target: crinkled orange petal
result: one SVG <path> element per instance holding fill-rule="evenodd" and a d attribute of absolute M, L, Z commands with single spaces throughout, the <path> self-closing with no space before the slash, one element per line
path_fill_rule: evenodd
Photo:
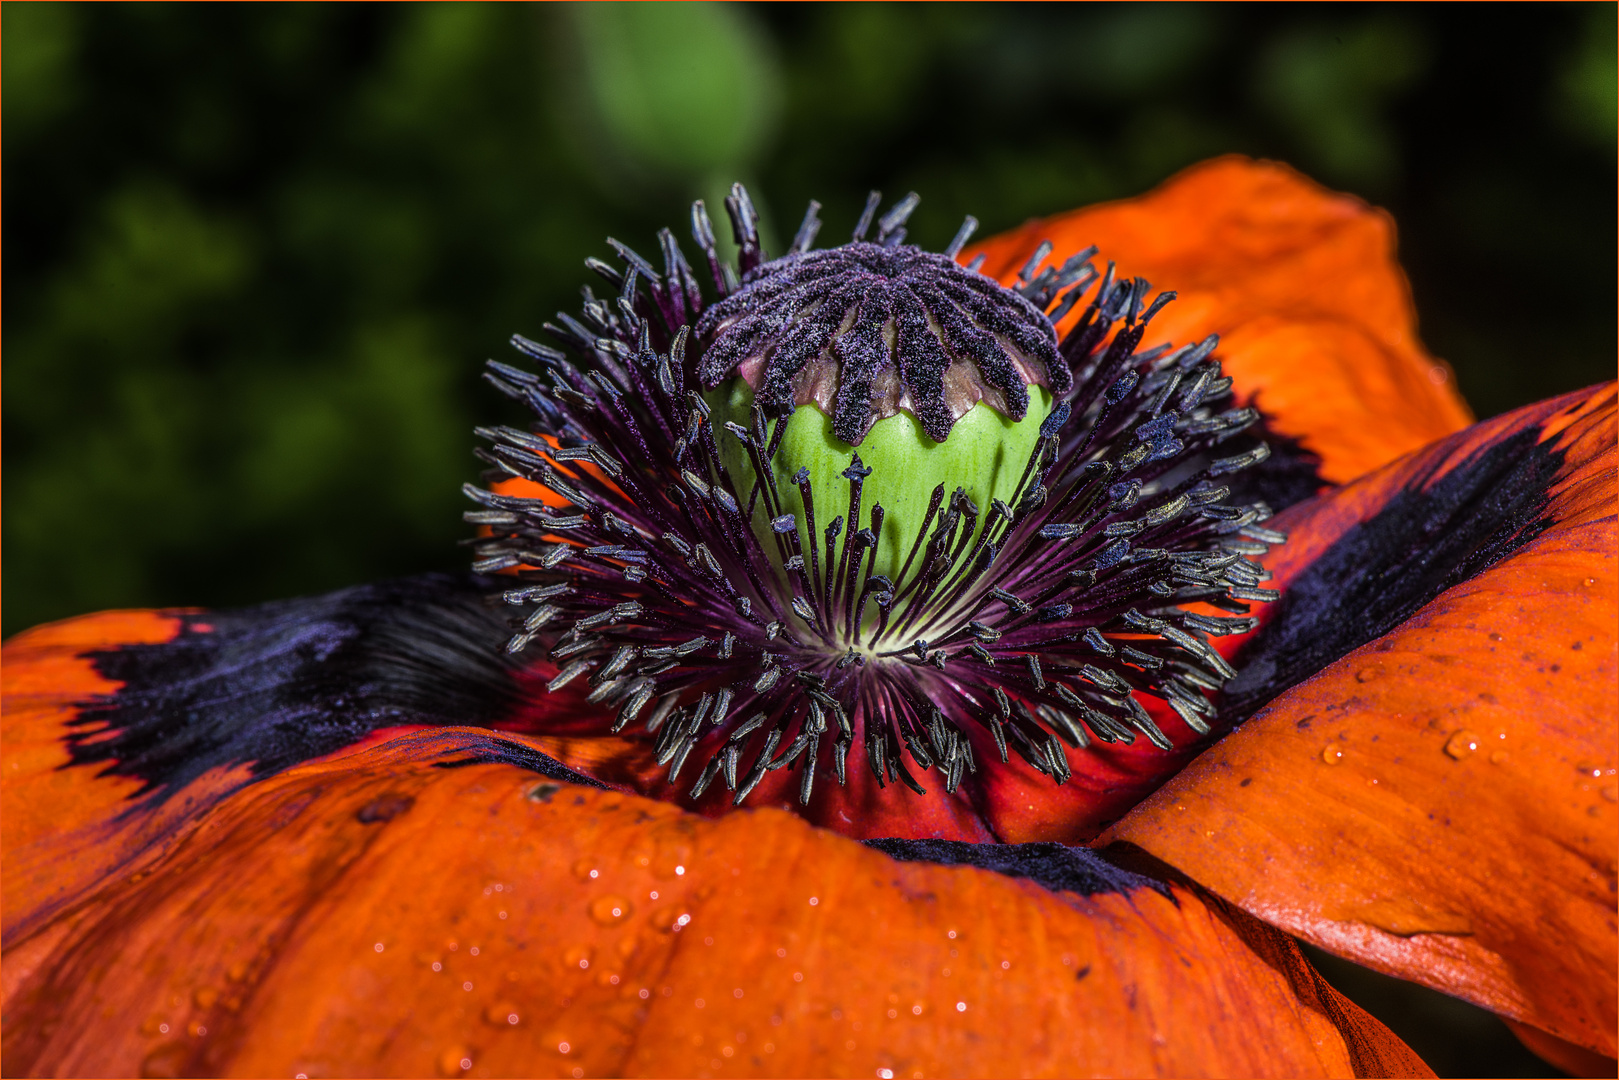
<path fill-rule="evenodd" d="M 1539 417 L 1539 440 L 1565 455 L 1546 510 L 1551 525 L 1498 564 L 1440 594 L 1394 631 L 1348 654 L 1272 702 L 1121 821 L 1105 838 L 1137 844 L 1268 922 L 1365 965 L 1451 993 L 1610 1058 L 1615 1053 L 1616 853 L 1619 849 L 1616 670 L 1619 582 L 1616 578 L 1615 394 L 1613 384 L 1523 413 Z M 1456 457 L 1470 440 L 1462 435 L 1277 520 L 1305 559 L 1320 535 L 1336 536 L 1402 485 L 1413 464 Z M 1504 432 L 1511 417 L 1479 427 Z"/>
<path fill-rule="evenodd" d="M 0 676 L 5 703 L 0 715 L 0 836 L 4 851 L 3 900 L 4 934 L 9 942 L 24 912 L 40 917 L 54 911 L 145 852 L 155 853 L 176 821 L 172 812 L 123 819 L 130 798 L 142 787 L 138 780 L 107 775 L 88 782 L 92 770 L 66 768 L 70 761 L 65 740 L 81 701 L 115 692 L 121 684 L 102 677 L 82 654 L 92 650 L 171 641 L 180 631 L 178 614 L 153 611 L 112 611 L 37 627 L 6 642 Z M 195 790 L 217 786 L 220 778 L 211 776 Z"/>
<path fill-rule="evenodd" d="M 1619 1062 L 1543 1032 L 1538 1029 L 1509 1019 L 1505 1022 L 1527 1049 L 1574 1077 L 1610 1077 L 1619 1072 Z"/>
<path fill-rule="evenodd" d="M 1320 455 L 1322 477 L 1340 484 L 1467 425 L 1471 417 L 1448 368 L 1428 354 L 1418 339 L 1409 285 L 1395 258 L 1395 226 L 1388 214 L 1348 195 L 1331 192 L 1284 165 L 1229 155 L 1191 167 L 1145 195 L 1032 222 L 966 252 L 987 254 L 984 273 L 1009 283 L 1042 239 L 1053 242 L 1056 262 L 1094 242 L 1123 275 L 1145 277 L 1157 288 L 1177 291 L 1179 298 L 1156 317 L 1146 345 L 1165 339 L 1182 343 L 1220 334 L 1220 355 L 1241 402 L 1255 401 L 1277 430 Z"/>
<path fill-rule="evenodd" d="M 1191 887 L 1071 894 L 974 868 L 900 861 L 778 811 L 743 812 L 715 822 L 636 796 L 556 783 L 504 763 L 440 767 L 491 737 L 472 728 L 412 733 L 344 757 L 310 762 L 241 789 L 138 875 L 109 878 L 96 893 L 5 950 L 4 1068 L 9 1075 L 811 1075 L 1432 1075 L 1394 1036 L 1320 982 L 1289 940 Z"/>
<path fill-rule="evenodd" d="M 157 802 L 146 801 L 141 780 L 106 772 L 102 764 L 72 764 L 67 737 L 89 731 L 79 721 L 82 705 L 117 692 L 122 684 L 98 673 L 92 659 L 96 652 L 173 642 L 191 609 L 109 611 L 40 626 L 15 636 L 5 644 L 0 670 L 0 777 L 0 843 L 4 850 L 3 937 L 7 943 L 29 934 L 114 876 L 136 874 L 183 838 L 212 806 L 254 778 L 249 763 L 209 771 L 190 783 L 179 797 Z M 356 752 L 405 730 L 397 727 L 377 731 L 342 751 Z M 192 632 L 211 632 L 208 624 L 191 621 Z"/>

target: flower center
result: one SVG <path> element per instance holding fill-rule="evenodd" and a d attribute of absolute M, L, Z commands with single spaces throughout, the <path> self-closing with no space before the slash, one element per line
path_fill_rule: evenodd
<path fill-rule="evenodd" d="M 1247 605 L 1272 598 L 1254 557 L 1283 537 L 1264 528 L 1265 505 L 1230 505 L 1226 477 L 1266 459 L 1266 448 L 1221 446 L 1259 420 L 1254 409 L 1220 407 L 1231 386 L 1212 354 L 1216 341 L 1136 352 L 1151 319 L 1174 294 L 1147 301 L 1148 283 L 1095 272 L 1087 250 L 1056 267 L 1043 244 L 1010 290 L 953 261 L 969 228 L 940 256 L 902 245 L 911 196 L 880 220 L 877 243 L 866 243 L 875 199 L 848 246 L 814 252 L 815 204 L 786 257 L 766 259 L 745 190 L 726 200 L 741 253 L 737 269 L 720 262 L 703 204 L 693 207 L 693 236 L 707 260 L 718 299 L 708 304 L 672 234 L 660 233 L 664 272 L 614 241 L 626 268 L 587 263 L 619 289 L 612 304 L 587 295 L 582 315 L 549 327 L 574 356 L 517 337 L 544 377 L 492 363 L 490 382 L 535 410 L 535 429 L 482 428 L 496 474 L 543 485 L 544 494 L 467 489 L 483 508 L 467 516 L 486 530 L 475 568 L 517 576 L 503 596 L 518 611 L 507 650 L 544 649 L 553 693 L 584 679 L 587 701 L 614 711 L 607 730 L 641 726 L 673 783 L 690 760 L 706 761 L 685 798 L 742 801 L 758 788 L 791 785 L 807 804 L 820 774 L 844 783 L 855 744 L 876 782 L 925 790 L 911 768 L 936 771 L 949 794 L 993 758 L 1065 782 L 1090 747 L 1146 739 L 1160 750 L 1207 735 L 1216 714 L 1211 695 L 1236 673 L 1208 639 L 1252 629 Z M 1060 344 L 1052 328 L 1089 297 Z"/>

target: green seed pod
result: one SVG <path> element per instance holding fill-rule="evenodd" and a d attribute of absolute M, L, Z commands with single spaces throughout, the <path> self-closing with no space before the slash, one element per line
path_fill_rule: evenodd
<path fill-rule="evenodd" d="M 1016 421 L 981 401 L 955 422 L 943 443 L 932 440 L 912 413 L 902 411 L 874 422 L 857 448 L 836 436 L 832 417 L 814 404 L 799 405 L 786 420 L 786 431 L 770 465 L 783 512 L 795 515 L 801 536 L 809 536 L 802 494 L 792 477 L 807 468 L 817 525 L 822 531 L 834 516 L 843 515 L 847 527 L 849 482 L 843 472 L 856 463 L 871 471 L 861 486 L 861 528 L 869 523 L 872 506 L 882 506 L 882 526 L 870 572 L 903 585 L 901 572 L 918 536 L 931 522 L 930 505 L 947 507 L 958 487 L 979 511 L 972 541 L 983 528 L 994 500 L 1012 500 L 1026 465 L 1039 442 L 1041 424 L 1049 413 L 1053 396 L 1044 387 L 1034 386 L 1024 418 Z M 755 394 L 743 379 L 737 378 L 706 396 L 717 429 L 728 423 L 750 426 Z M 745 502 L 757 478 L 754 465 L 741 441 L 727 437 L 720 441 L 722 460 Z M 754 506 L 753 527 L 767 551 L 772 549 L 770 521 L 761 500 Z M 906 577 L 914 576 L 920 569 L 920 558 L 913 560 Z M 943 488 L 944 503 L 934 505 L 935 490 Z"/>

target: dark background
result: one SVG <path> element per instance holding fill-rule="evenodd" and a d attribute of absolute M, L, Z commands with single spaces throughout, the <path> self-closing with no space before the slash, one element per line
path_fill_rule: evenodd
<path fill-rule="evenodd" d="M 242 604 L 463 562 L 460 482 L 475 475 L 470 426 L 500 412 L 477 373 L 515 329 L 532 334 L 588 280 L 579 263 L 610 233 L 646 251 L 661 223 L 684 235 L 688 200 L 747 181 L 779 250 L 811 195 L 824 201 L 828 237 L 849 227 L 868 188 L 923 194 L 912 237 L 940 247 L 970 211 L 989 234 L 1038 215 L 1141 192 L 1187 164 L 1227 150 L 1277 158 L 1393 210 L 1428 345 L 1455 366 L 1461 388 L 1480 417 L 1615 375 L 1615 6 L 707 6 L 85 6 L 11 3 L 2 8 L 5 183 L 3 632 L 106 606 Z M 1510 1075 L 1534 1068 L 1496 1021 L 1432 995 L 1419 1005 L 1383 994 L 1389 1017 L 1440 1072 Z M 1463 1028 L 1434 1027 L 1448 1008 Z"/>

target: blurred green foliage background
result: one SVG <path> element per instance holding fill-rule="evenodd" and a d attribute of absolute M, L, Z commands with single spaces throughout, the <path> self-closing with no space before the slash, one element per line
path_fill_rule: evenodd
<path fill-rule="evenodd" d="M 688 200 L 745 179 L 777 238 L 790 234 L 810 196 L 825 201 L 829 236 L 852 222 L 868 188 L 923 193 L 912 236 L 942 246 L 968 211 L 991 233 L 1033 216 L 1142 191 L 1188 163 L 1229 150 L 1278 158 L 1394 210 L 1429 344 L 1452 363 L 1481 416 L 1614 375 L 1615 5 L 1525 7 L 882 6 L 80 5 L 6 3 L 2 9 L 5 194 L 4 632 L 92 609 L 130 605 L 233 605 L 463 562 L 460 482 L 476 474 L 470 427 L 502 412 L 478 379 L 481 362 L 576 300 L 585 255 L 604 253 L 608 233 L 646 250 L 661 223 L 683 232 Z"/>

